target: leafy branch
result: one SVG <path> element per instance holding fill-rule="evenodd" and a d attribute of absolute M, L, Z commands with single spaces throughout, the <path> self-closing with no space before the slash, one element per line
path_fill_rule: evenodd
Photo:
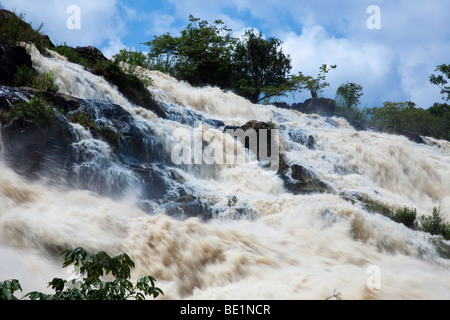
<path fill-rule="evenodd" d="M 139 279 L 134 283 L 129 280 L 131 272 L 135 265 L 128 255 L 124 253 L 114 257 L 110 257 L 107 253 L 102 251 L 96 254 L 89 253 L 84 249 L 80 247 L 65 251 L 60 255 L 64 255 L 65 261 L 63 264 L 63 268 L 73 265 L 82 276 L 81 280 L 74 279 L 69 281 L 59 278 L 54 278 L 48 285 L 56 292 L 53 294 L 47 294 L 35 291 L 26 294 L 25 297 L 34 300 L 125 300 L 130 299 L 145 300 L 146 296 L 152 296 L 155 298 L 164 293 L 160 288 L 156 287 L 156 280 L 150 276 L 145 276 Z M 17 300 L 18 298 L 14 296 L 15 291 L 23 291 L 18 280 L 14 279 L 0 282 L 0 300 Z M 110 281 L 106 281 L 101 278 L 109 275 L 115 278 Z"/>

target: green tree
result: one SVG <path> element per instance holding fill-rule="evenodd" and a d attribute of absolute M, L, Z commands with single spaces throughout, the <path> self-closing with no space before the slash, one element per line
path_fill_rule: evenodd
<path fill-rule="evenodd" d="M 361 85 L 349 82 L 346 83 L 339 86 L 336 93 L 336 99 L 337 101 L 339 106 L 349 108 L 356 107 L 360 102 L 360 97 L 364 94 L 360 91 L 363 89 Z"/>
<path fill-rule="evenodd" d="M 334 69 L 338 66 L 334 65 L 328 66 L 327 64 L 323 64 L 319 69 L 319 73 L 318 73 L 317 77 L 310 76 L 306 76 L 300 71 L 296 79 L 300 85 L 297 88 L 301 90 L 306 89 L 310 92 L 312 97 L 314 100 L 318 99 L 318 94 L 322 92 L 324 88 L 325 88 L 331 85 L 326 81 L 326 76 L 330 70 Z"/>
<path fill-rule="evenodd" d="M 273 37 L 265 38 L 261 33 L 257 34 L 251 30 L 246 32 L 242 39 L 232 38 L 231 31 L 221 20 L 216 20 L 212 25 L 208 21 L 195 18 L 191 15 L 186 29 L 182 30 L 180 37 L 175 37 L 168 33 L 155 37 L 152 41 L 144 43 L 149 47 L 149 59 L 153 62 L 155 67 L 164 67 L 173 76 L 180 80 L 184 80 L 195 86 L 211 85 L 226 90 L 231 90 L 255 103 L 298 90 L 299 78 L 290 75 L 291 65 L 291 58 L 284 54 L 281 48 L 282 41 Z"/>
<path fill-rule="evenodd" d="M 261 32 L 257 34 L 252 30 L 248 30 L 240 41 L 236 45 L 233 55 L 233 60 L 235 72 L 235 77 L 234 82 L 236 85 L 235 92 L 255 103 L 272 98 L 271 97 L 283 95 L 287 92 L 297 90 L 296 83 L 289 75 L 292 68 L 290 56 L 284 54 L 281 48 L 282 43 L 281 40 L 271 37 L 266 39 Z"/>
<path fill-rule="evenodd" d="M 168 59 L 175 61 L 174 75 L 179 79 L 187 81 L 193 85 L 197 86 L 210 85 L 217 86 L 221 88 L 230 88 L 232 79 L 231 60 L 231 56 L 235 41 L 230 32 L 232 30 L 227 28 L 221 20 L 216 20 L 212 25 L 206 20 L 201 20 L 190 15 L 189 19 L 189 23 L 186 29 L 182 30 L 180 37 L 175 37 L 167 33 L 160 36 L 156 36 L 152 41 L 144 43 L 149 47 L 150 57 Z"/>
<path fill-rule="evenodd" d="M 411 109 L 415 108 L 415 103 L 410 101 L 402 102 L 392 102 L 388 101 L 383 103 L 383 107 L 378 107 L 366 109 L 366 113 L 368 116 L 372 124 L 381 128 L 385 131 L 389 132 L 393 132 L 402 129 L 404 126 L 404 124 L 407 120 L 402 114 L 404 110 Z"/>
<path fill-rule="evenodd" d="M 439 138 L 443 138 L 445 134 L 444 130 L 445 126 L 441 124 L 441 120 L 430 111 L 420 108 L 416 108 L 414 103 L 410 101 L 405 102 L 384 102 L 383 107 L 366 109 L 365 112 L 370 120 L 371 124 L 379 127 L 384 131 L 393 133 L 398 131 L 405 130 L 419 135 L 428 136 Z"/>
<path fill-rule="evenodd" d="M 435 76 L 437 75 L 432 74 L 429 79 L 430 83 L 437 85 L 441 90 L 441 94 L 447 95 L 448 96 L 441 98 L 446 101 L 450 100 L 450 86 L 447 85 L 450 78 L 450 65 L 443 64 L 436 67 L 435 71 L 439 71 L 443 74 Z"/>

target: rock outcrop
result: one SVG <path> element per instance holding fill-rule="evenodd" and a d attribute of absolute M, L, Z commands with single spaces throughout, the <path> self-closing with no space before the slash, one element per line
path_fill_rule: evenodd
<path fill-rule="evenodd" d="M 27 54 L 25 48 L 18 46 L 0 45 L 0 84 L 7 85 L 14 85 L 14 77 L 19 67 L 25 66 L 31 69 L 32 65 L 31 56 Z"/>
<path fill-rule="evenodd" d="M 284 170 L 278 173 L 284 182 L 284 187 L 290 192 L 294 194 L 302 194 L 319 193 L 330 192 L 329 186 L 316 177 L 316 175 L 311 171 L 302 166 L 297 164 L 293 164 Z"/>

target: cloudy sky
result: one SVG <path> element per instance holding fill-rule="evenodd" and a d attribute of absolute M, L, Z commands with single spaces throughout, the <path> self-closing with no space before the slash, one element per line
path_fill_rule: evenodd
<path fill-rule="evenodd" d="M 44 30 L 57 45 L 65 42 L 72 46 L 93 45 L 99 47 L 108 58 L 123 48 L 145 50 L 145 46 L 139 44 L 165 32 L 176 35 L 187 25 L 189 15 L 210 21 L 220 19 L 237 34 L 241 34 L 247 28 L 255 28 L 267 35 L 282 39 L 284 52 L 291 56 L 294 74 L 299 70 L 308 75 L 316 75 L 321 64 L 337 64 L 337 69 L 330 71 L 327 79 L 331 86 L 322 94 L 333 99 L 337 88 L 341 83 L 356 82 L 364 87 L 361 107 L 381 106 L 384 101 L 414 101 L 418 107 L 426 108 L 441 100 L 440 89 L 428 83 L 429 77 L 440 64 L 450 64 L 450 0 L 297 0 L 219 0 L 18 0 L 0 0 L 0 7 L 25 14 L 26 19 L 36 27 L 44 22 Z M 302 101 L 308 97 L 308 93 L 297 93 L 287 101 Z M 374 5 L 379 8 L 379 15 L 370 8 Z M 75 4 L 79 9 L 79 15 L 72 9 Z M 368 28 L 378 24 L 378 28 Z"/>

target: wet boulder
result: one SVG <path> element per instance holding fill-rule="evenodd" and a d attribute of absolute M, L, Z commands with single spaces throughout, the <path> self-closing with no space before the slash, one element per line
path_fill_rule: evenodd
<path fill-rule="evenodd" d="M 321 193 L 330 192 L 328 185 L 317 178 L 315 174 L 310 170 L 302 166 L 297 164 L 293 164 L 284 170 L 278 173 L 284 182 L 284 187 L 290 192 L 294 194 L 302 194 Z"/>
<path fill-rule="evenodd" d="M 327 116 L 332 116 L 335 114 L 336 106 L 336 101 L 332 99 L 326 98 L 319 98 L 315 99 L 308 99 L 301 103 L 294 103 L 292 106 L 293 109 L 304 113 L 313 114 L 311 113 Z"/>
<path fill-rule="evenodd" d="M 86 46 L 82 47 L 78 46 L 73 50 L 84 58 L 94 63 L 97 63 L 103 61 L 108 61 L 108 60 L 103 54 L 100 50 L 93 46 Z"/>

